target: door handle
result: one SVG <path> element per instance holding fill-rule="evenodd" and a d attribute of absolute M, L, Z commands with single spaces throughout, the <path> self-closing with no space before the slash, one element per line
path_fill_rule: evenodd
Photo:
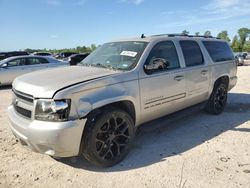
<path fill-rule="evenodd" d="M 182 75 L 178 75 L 174 77 L 174 80 L 179 81 L 183 79 L 185 77 Z"/>
<path fill-rule="evenodd" d="M 201 73 L 202 75 L 206 75 L 208 71 L 209 70 L 202 70 Z"/>

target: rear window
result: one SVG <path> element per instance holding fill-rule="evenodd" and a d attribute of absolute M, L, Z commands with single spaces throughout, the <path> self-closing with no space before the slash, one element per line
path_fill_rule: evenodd
<path fill-rule="evenodd" d="M 203 43 L 208 52 L 210 56 L 214 62 L 219 62 L 223 61 L 234 60 L 234 56 L 231 49 L 227 43 L 226 42 L 216 41 L 203 41 Z"/>
<path fill-rule="evenodd" d="M 200 48 L 197 42 L 189 40 L 182 40 L 184 41 L 180 41 L 180 46 L 181 46 L 185 61 L 185 63 L 187 67 L 200 65 L 204 64 L 204 61 L 202 53 Z"/>

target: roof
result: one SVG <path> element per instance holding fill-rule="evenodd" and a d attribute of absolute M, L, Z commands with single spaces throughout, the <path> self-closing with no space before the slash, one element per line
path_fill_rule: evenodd
<path fill-rule="evenodd" d="M 7 58 L 1 61 L 7 62 L 5 61 L 13 60 L 19 58 L 26 58 L 30 57 L 31 58 L 35 57 L 38 58 L 53 59 L 52 57 L 46 56 L 31 55 L 26 55 L 22 56 L 14 56 Z"/>
<path fill-rule="evenodd" d="M 143 34 L 142 33 L 141 37 L 128 38 L 120 39 L 112 42 L 125 41 L 137 41 L 146 42 L 150 42 L 154 40 L 164 39 L 169 38 L 177 38 L 190 39 L 194 39 L 198 40 L 202 39 L 211 40 L 221 40 L 220 38 L 209 36 L 205 36 L 199 35 L 197 36 L 193 35 L 177 34 L 162 34 L 156 35 L 146 36 Z"/>

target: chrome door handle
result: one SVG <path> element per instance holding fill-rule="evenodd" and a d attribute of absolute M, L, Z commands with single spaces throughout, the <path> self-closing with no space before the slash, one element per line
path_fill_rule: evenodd
<path fill-rule="evenodd" d="M 208 71 L 209 70 L 202 70 L 201 73 L 202 75 L 206 75 Z"/>
<path fill-rule="evenodd" d="M 174 80 L 179 81 L 183 79 L 185 77 L 182 75 L 178 75 L 174 77 Z"/>

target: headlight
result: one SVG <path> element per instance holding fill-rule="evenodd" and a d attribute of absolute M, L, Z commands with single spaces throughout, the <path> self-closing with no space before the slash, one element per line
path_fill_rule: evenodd
<path fill-rule="evenodd" d="M 35 113 L 35 118 L 36 120 L 49 121 L 67 121 L 69 116 L 70 108 L 70 103 L 71 103 L 70 99 L 60 100 L 47 100 L 39 99 L 36 104 Z"/>

